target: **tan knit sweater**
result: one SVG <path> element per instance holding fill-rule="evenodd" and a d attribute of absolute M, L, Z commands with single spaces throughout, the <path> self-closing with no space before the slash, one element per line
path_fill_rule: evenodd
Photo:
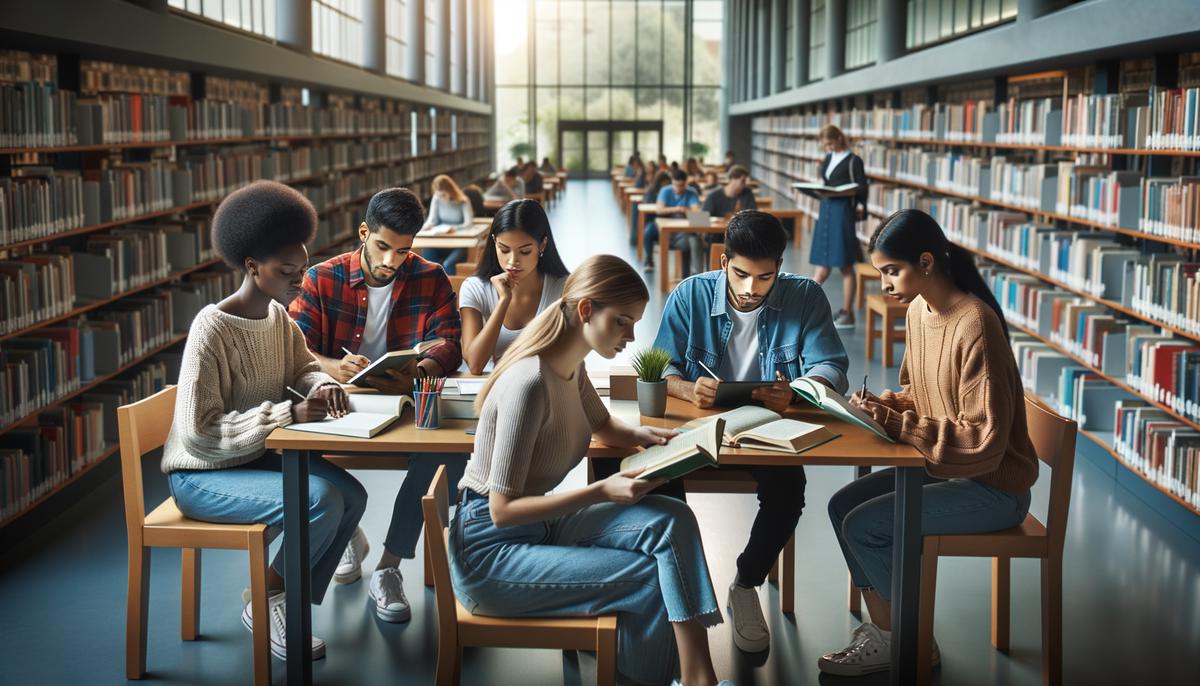
<path fill-rule="evenodd" d="M 265 319 L 248 319 L 225 313 L 213 305 L 206 306 L 192 322 L 186 343 L 179 378 L 174 416 L 161 461 L 161 471 L 229 468 L 250 462 L 265 453 L 265 439 L 274 429 L 292 423 L 292 401 L 286 385 L 308 395 L 322 385 L 335 384 L 335 380 L 320 371 L 319 364 L 306 347 L 304 336 L 282 305 L 272 301 Z"/>
<path fill-rule="evenodd" d="M 1038 479 L 1037 459 L 1028 434 L 1021 381 L 1011 349 L 996 313 L 976 296 L 968 296 L 944 313 L 934 315 L 919 296 L 907 310 L 906 350 L 900 373 L 901 392 L 886 391 L 879 397 L 889 408 L 884 426 L 892 436 L 917 448 L 927 458 L 926 469 L 931 475 L 942 478 L 970 478 L 1003 491 L 1016 493 L 1026 490 Z"/>

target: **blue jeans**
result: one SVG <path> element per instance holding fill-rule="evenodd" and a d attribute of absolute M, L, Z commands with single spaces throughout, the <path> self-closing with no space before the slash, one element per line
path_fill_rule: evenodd
<path fill-rule="evenodd" d="M 895 483 L 894 469 L 885 469 L 857 479 L 841 489 L 831 497 L 828 508 L 835 534 L 841 546 L 855 586 L 861 589 L 873 588 L 880 597 L 889 601 L 892 583 L 892 560 Z M 1017 494 L 1008 493 L 969 479 L 941 480 L 926 474 L 922 494 L 921 531 L 923 535 L 948 535 L 992 532 L 1015 526 L 1023 522 L 1030 505 L 1030 491 Z"/>
<path fill-rule="evenodd" d="M 408 455 L 408 469 L 393 506 L 392 517 L 384 543 L 385 550 L 404 559 L 415 558 L 416 546 L 423 529 L 423 515 L 421 507 L 421 499 L 426 493 L 437 469 L 442 464 L 446 465 L 450 492 L 456 492 L 469 455 L 465 454 L 431 453 L 417 453 Z"/>
<path fill-rule="evenodd" d="M 442 264 L 447 274 L 451 276 L 455 275 L 455 270 L 458 263 L 464 260 L 467 251 L 463 248 L 429 248 L 422 250 L 422 256 L 429 261 Z"/>
<path fill-rule="evenodd" d="M 466 490 L 450 531 L 451 569 L 457 597 L 474 614 L 509 617 L 564 616 L 618 614 L 618 671 L 641 683 L 666 683 L 678 673 L 678 656 L 671 623 L 695 619 L 710 627 L 721 620 L 694 515 L 684 502 L 651 494 L 635 505 L 597 504 L 551 520 L 499 528 L 492 523 L 487 498 Z"/>
<path fill-rule="evenodd" d="M 693 263 L 696 267 L 696 272 L 707 271 L 706 247 L 703 234 L 674 232 L 671 236 L 669 248 L 681 250 L 683 271 L 682 276 L 686 277 L 693 273 Z M 646 225 L 643 237 L 643 242 L 647 262 L 653 262 L 655 246 L 659 239 L 660 234 L 656 222 L 650 222 Z"/>
<path fill-rule="evenodd" d="M 167 483 L 182 514 L 197 520 L 221 523 L 263 523 L 274 529 L 281 529 L 283 521 L 283 485 L 281 456 L 277 453 L 268 453 L 253 462 L 225 469 L 173 471 Z M 367 494 L 361 484 L 348 472 L 319 457 L 311 457 L 309 464 L 309 527 L 312 602 L 319 604 L 346 546 L 366 509 Z M 284 572 L 284 551 L 282 546 L 270 565 L 282 576 Z"/>

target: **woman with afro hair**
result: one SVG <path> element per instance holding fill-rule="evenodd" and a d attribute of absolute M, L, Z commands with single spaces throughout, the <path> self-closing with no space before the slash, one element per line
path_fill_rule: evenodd
<path fill-rule="evenodd" d="M 178 508 L 189 518 L 220 523 L 260 523 L 279 528 L 283 521 L 283 480 L 280 454 L 266 451 L 265 438 L 276 428 L 347 413 L 347 395 L 334 379 L 322 372 L 287 310 L 288 303 L 298 295 L 309 257 L 305 246 L 315 235 L 318 217 L 311 203 L 300 192 L 279 183 L 260 180 L 232 193 L 222 201 L 212 220 L 212 243 L 226 264 L 244 274 L 240 289 L 220 302 L 206 306 L 191 323 L 179 376 L 174 418 L 160 464 Z M 319 603 L 343 552 L 365 509 L 367 495 L 361 484 L 344 470 L 318 457 L 309 458 L 309 520 L 313 599 Z M 283 548 L 268 568 L 268 608 L 272 653 L 285 659 Z M 243 592 L 242 624 L 252 629 L 249 593 Z M 313 658 L 324 657 L 325 642 L 313 638 Z M 294 398 L 289 387 L 305 397 Z"/>

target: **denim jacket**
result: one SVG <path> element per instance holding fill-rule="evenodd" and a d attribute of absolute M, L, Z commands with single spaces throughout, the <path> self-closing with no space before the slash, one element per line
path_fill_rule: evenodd
<path fill-rule="evenodd" d="M 773 380 L 777 370 L 789 381 L 804 376 L 818 376 L 829 381 L 838 392 L 844 394 L 847 389 L 848 357 L 833 323 L 830 306 L 821 286 L 807 277 L 780 272 L 757 317 L 761 380 Z M 706 374 L 697 361 L 701 361 L 712 370 L 719 370 L 733 326 L 727 311 L 726 276 L 723 269 L 695 275 L 683 281 L 668 297 L 654 345 L 668 351 L 673 360 L 665 373 L 693 381 Z"/>

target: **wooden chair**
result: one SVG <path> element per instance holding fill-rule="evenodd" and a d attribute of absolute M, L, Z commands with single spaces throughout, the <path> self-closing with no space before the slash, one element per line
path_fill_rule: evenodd
<path fill-rule="evenodd" d="M 711 272 L 712 271 L 721 269 L 721 257 L 724 255 L 725 247 L 723 243 L 715 243 L 710 246 L 710 263 L 709 267 Z"/>
<path fill-rule="evenodd" d="M 920 622 L 918 645 L 918 683 L 930 683 L 934 607 L 938 557 L 992 557 L 992 643 L 1001 652 L 1009 650 L 1010 616 L 1010 562 L 1013 557 L 1041 559 L 1042 672 L 1044 685 L 1055 686 L 1062 683 L 1062 587 L 1063 551 L 1073 475 L 1077 424 L 1054 413 L 1035 396 L 1027 392 L 1024 401 L 1030 438 L 1039 459 L 1052 469 L 1046 525 L 1029 513 L 1021 525 L 1002 531 L 980 534 L 925 536 L 922 559 Z"/>
<path fill-rule="evenodd" d="M 478 264 L 474 262 L 461 262 L 456 264 L 455 273 L 453 276 L 461 276 L 468 277 L 474 274 Z"/>
<path fill-rule="evenodd" d="M 867 293 L 866 288 L 869 283 L 878 282 L 882 279 L 879 272 L 872 264 L 860 262 L 854 264 L 854 269 L 856 281 L 856 310 L 862 310 L 863 309 Z"/>
<path fill-rule="evenodd" d="M 897 325 L 904 321 L 908 306 L 879 294 L 869 294 L 866 300 L 867 308 L 865 313 L 866 323 L 866 360 L 874 360 L 875 338 L 882 338 L 883 362 L 884 366 L 889 368 L 894 366 L 894 343 L 904 341 L 903 331 Z M 875 316 L 879 316 L 882 321 L 879 332 L 875 328 Z"/>
<path fill-rule="evenodd" d="M 439 686 L 457 685 L 461 679 L 462 649 L 469 646 L 481 647 L 534 648 L 569 650 L 592 650 L 596 652 L 597 686 L 608 686 L 616 683 L 617 621 L 615 616 L 552 618 L 504 618 L 473 615 L 458 602 L 453 592 L 447 549 L 449 496 L 447 471 L 442 465 L 436 472 L 427 494 L 422 499 L 425 540 L 430 551 L 435 601 L 438 620 L 438 653 L 435 683 Z"/>
<path fill-rule="evenodd" d="M 118 408 L 119 435 L 123 491 L 128 538 L 128 587 L 126 625 L 126 674 L 128 679 L 142 679 L 146 672 L 150 558 L 149 547 L 181 548 L 182 552 L 182 589 L 181 634 L 184 641 L 196 640 L 199 631 L 201 548 L 246 550 L 249 554 L 252 615 L 256 618 L 253 629 L 253 672 L 255 685 L 271 684 L 266 577 L 269 538 L 265 524 L 218 524 L 191 520 L 180 512 L 172 498 L 167 498 L 147 515 L 145 511 L 142 472 L 142 456 L 164 445 L 171 426 L 175 404 L 176 388 L 172 385 L 146 399 Z"/>

